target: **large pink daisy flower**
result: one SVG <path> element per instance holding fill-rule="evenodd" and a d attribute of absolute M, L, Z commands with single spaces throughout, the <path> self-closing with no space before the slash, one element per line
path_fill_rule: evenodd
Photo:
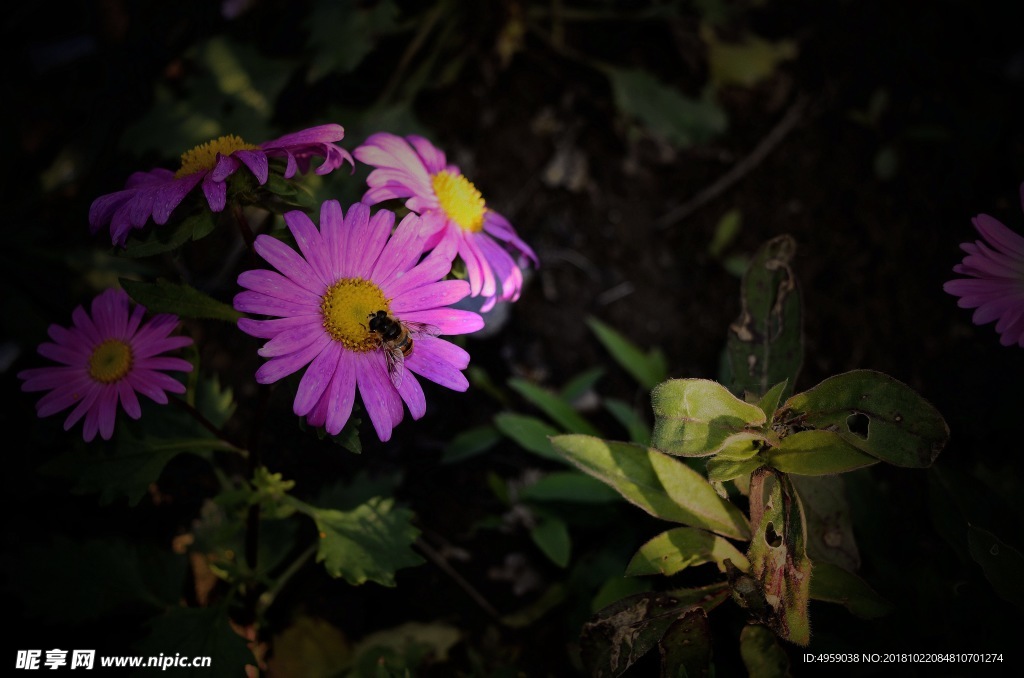
<path fill-rule="evenodd" d="M 38 416 L 45 417 L 75 406 L 63 424 L 66 431 L 84 416 L 83 438 L 92 442 L 98 430 L 103 439 L 109 440 L 113 433 L 118 401 L 131 418 L 138 419 L 141 413 L 137 392 L 160 404 L 168 403 L 166 392 L 185 393 L 185 385 L 162 372 L 167 371 L 192 371 L 189 361 L 161 354 L 192 344 L 190 337 L 169 336 L 179 323 L 178 316 L 160 313 L 142 325 L 145 308 L 137 305 L 131 311 L 129 297 L 122 289 L 108 289 L 93 299 L 90 316 L 81 305 L 72 313 L 73 327 L 67 328 L 52 324 L 47 332 L 54 343 L 45 342 L 38 347 L 39 353 L 61 365 L 23 370 L 17 376 L 24 380 L 22 391 L 49 391 L 36 405 Z"/>
<path fill-rule="evenodd" d="M 958 306 L 965 308 L 975 308 L 972 321 L 979 325 L 997 320 L 995 328 L 1001 336 L 1000 343 L 1005 346 L 1015 344 L 1024 348 L 1024 238 L 989 215 L 980 214 L 972 222 L 984 240 L 961 244 L 961 248 L 967 253 L 961 264 L 954 266 L 954 272 L 972 277 L 952 280 L 944 284 L 944 291 L 959 297 Z M 1021 187 L 1022 208 L 1024 208 L 1024 183 Z"/>
<path fill-rule="evenodd" d="M 270 320 L 240 319 L 238 325 L 245 333 L 269 340 L 258 352 L 269 360 L 257 370 L 256 380 L 266 385 L 308 366 L 300 381 L 293 407 L 295 414 L 337 435 L 350 417 L 357 388 L 379 438 L 385 442 L 403 417 L 403 400 L 416 420 L 425 414 L 426 400 L 415 374 L 454 390 L 465 391 L 469 384 L 461 371 L 469 365 L 468 352 L 433 335 L 473 333 L 484 325 L 479 314 L 448 307 L 470 293 L 466 281 L 442 280 L 448 274 L 455 251 L 439 247 L 420 263 L 423 236 L 418 217 L 410 213 L 392 234 L 395 214 L 383 209 L 371 217 L 368 205 L 354 204 L 344 216 L 338 202 L 331 200 L 321 206 L 319 232 L 308 216 L 297 210 L 283 215 L 302 255 L 273 237 L 262 235 L 256 238 L 254 249 L 279 272 L 255 269 L 241 274 L 237 283 L 248 290 L 235 296 L 234 305 L 239 311 L 275 317 Z M 387 327 L 381 327 L 381 319 L 388 319 Z M 385 338 L 388 327 L 395 333 Z"/>
<path fill-rule="evenodd" d="M 489 311 L 498 299 L 516 301 L 523 285 L 522 267 L 529 259 L 535 266 L 539 263 L 533 250 L 520 239 L 507 219 L 487 206 L 479 190 L 462 174 L 457 166 L 446 164 L 445 154 L 424 138 L 413 135 L 402 138 L 388 132 L 371 135 L 354 153 L 357 159 L 376 168 L 368 176 L 369 188 L 362 201 L 371 205 L 393 198 L 408 198 L 406 205 L 410 210 L 421 215 L 427 250 L 444 241 L 449 241 L 465 264 L 472 296 L 481 296 L 486 299 L 481 311 Z"/>
<path fill-rule="evenodd" d="M 325 158 L 316 170 L 316 174 L 326 174 L 341 166 L 345 161 L 354 164 L 350 153 L 334 144 L 343 138 L 344 130 L 339 124 L 327 124 L 254 145 L 234 135 L 223 136 L 196 147 L 182 154 L 180 168 L 175 172 L 160 168 L 132 174 L 121 191 L 99 197 L 91 204 L 89 222 L 94 233 L 102 226 L 109 223 L 112 243 L 123 246 L 131 230 L 143 227 L 151 217 L 156 224 L 163 224 L 188 193 L 200 184 L 212 212 L 221 212 L 226 206 L 226 180 L 244 164 L 262 186 L 267 181 L 269 170 L 268 157 L 285 157 L 287 164 L 283 177 L 287 179 L 299 172 L 308 173 L 313 157 Z"/>

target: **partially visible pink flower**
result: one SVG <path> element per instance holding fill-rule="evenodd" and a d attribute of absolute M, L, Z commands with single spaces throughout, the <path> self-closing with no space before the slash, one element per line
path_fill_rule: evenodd
<path fill-rule="evenodd" d="M 445 154 L 424 138 L 413 135 L 404 138 L 388 133 L 378 133 L 370 137 L 353 152 L 357 159 L 376 168 L 368 175 L 369 188 L 362 201 L 371 205 L 390 199 L 407 198 L 406 207 L 421 216 L 426 250 L 444 242 L 455 248 L 466 267 L 471 295 L 486 298 L 481 311 L 489 311 L 498 300 L 517 301 L 523 284 L 522 267 L 529 261 L 538 266 L 538 260 L 533 250 L 520 239 L 507 219 L 487 206 L 479 190 L 462 174 L 457 166 L 447 164 Z"/>
<path fill-rule="evenodd" d="M 976 308 L 972 320 L 977 326 L 997 320 L 995 328 L 1001 336 L 1000 343 L 1005 346 L 1016 344 L 1024 348 L 1024 238 L 990 216 L 981 214 L 972 221 L 984 240 L 961 244 L 961 248 L 967 253 L 961 264 L 954 266 L 954 272 L 972 277 L 952 280 L 944 284 L 944 291 L 959 297 L 958 306 L 965 308 Z M 1024 208 L 1024 183 L 1021 187 L 1022 208 Z"/>
<path fill-rule="evenodd" d="M 137 305 L 131 310 L 129 296 L 120 289 L 108 289 L 93 299 L 90 315 L 79 305 L 72 314 L 73 327 L 67 328 L 52 324 L 47 332 L 54 343 L 45 342 L 38 347 L 39 354 L 61 365 L 23 370 L 18 374 L 24 392 L 49 391 L 36 405 L 38 417 L 45 417 L 75 406 L 63 424 L 66 431 L 84 416 L 83 438 L 91 442 L 98 431 L 103 439 L 111 439 L 114 427 L 118 402 L 132 419 L 142 416 L 137 392 L 160 404 L 168 403 L 166 392 L 185 393 L 185 386 L 163 371 L 192 371 L 192 365 L 188 361 L 163 354 L 191 344 L 191 338 L 170 335 L 180 322 L 176 315 L 158 314 L 142 325 L 145 308 Z"/>
<path fill-rule="evenodd" d="M 223 136 L 196 147 L 182 154 L 180 168 L 175 172 L 161 168 L 131 174 L 123 190 L 98 197 L 90 206 L 89 220 L 92 232 L 109 223 L 112 243 L 123 246 L 131 229 L 143 228 L 151 217 L 155 223 L 164 225 L 172 212 L 195 187 L 200 184 L 212 212 L 221 212 L 226 206 L 226 180 L 243 165 L 249 169 L 261 186 L 267 181 L 269 170 L 268 157 L 284 157 L 287 163 L 283 178 L 291 178 L 299 171 L 307 173 L 314 157 L 324 157 L 323 161 L 316 169 L 317 174 L 324 175 L 338 168 L 346 161 L 354 165 L 351 155 L 334 143 L 343 139 L 344 129 L 338 124 L 326 124 L 255 145 L 233 135 Z"/>
<path fill-rule="evenodd" d="M 269 360 L 256 371 L 256 380 L 266 385 L 305 368 L 293 405 L 293 412 L 315 426 L 324 426 L 331 435 L 339 433 L 350 417 L 357 389 L 380 441 L 389 440 L 393 428 L 403 419 L 403 400 L 416 420 L 426 412 L 426 397 L 414 374 L 456 391 L 466 391 L 469 383 L 461 371 L 469 365 L 469 354 L 460 347 L 428 334 L 413 334 L 411 350 L 403 360 L 403 378 L 392 378 L 381 337 L 370 330 L 370 318 L 381 311 L 398 322 L 429 325 L 435 334 L 459 335 L 480 330 L 484 322 L 478 314 L 449 307 L 470 293 L 466 281 L 446 280 L 455 251 L 440 247 L 420 262 L 423 250 L 420 218 L 410 213 L 391 234 L 396 215 L 383 209 L 371 217 L 368 205 L 357 203 L 344 215 L 338 202 L 330 199 L 321 206 L 319 230 L 302 211 L 287 212 L 283 217 L 299 248 L 299 253 L 272 236 L 258 235 L 253 249 L 278 271 L 261 269 L 242 272 L 237 283 L 247 289 L 234 297 L 234 307 L 239 311 L 274 317 L 269 320 L 240 319 L 238 328 L 253 336 L 268 340 L 258 353 Z"/>

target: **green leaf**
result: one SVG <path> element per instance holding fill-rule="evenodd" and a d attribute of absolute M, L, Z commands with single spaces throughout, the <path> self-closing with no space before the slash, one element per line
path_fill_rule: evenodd
<path fill-rule="evenodd" d="M 127 257 L 142 258 L 173 250 L 190 241 L 197 241 L 212 233 L 217 223 L 215 215 L 207 209 L 203 209 L 174 223 L 167 225 L 154 225 L 142 231 L 133 231 L 133 235 L 126 242 L 124 253 Z"/>
<path fill-rule="evenodd" d="M 531 538 L 541 551 L 554 563 L 563 569 L 568 565 L 571 551 L 571 540 L 567 526 L 564 521 L 553 516 L 544 516 L 530 532 Z"/>
<path fill-rule="evenodd" d="M 505 412 L 497 414 L 493 420 L 496 428 L 504 435 L 511 439 L 524 449 L 544 458 L 565 462 L 564 458 L 556 453 L 552 448 L 549 438 L 559 434 L 559 430 L 534 417 Z"/>
<path fill-rule="evenodd" d="M 342 74 L 352 72 L 373 49 L 380 38 L 397 30 L 398 7 L 389 0 L 381 0 L 373 3 L 351 3 L 319 2 L 314 4 L 305 25 L 309 31 L 308 46 L 312 59 L 307 76 L 308 82 L 314 82 L 333 73 Z"/>
<path fill-rule="evenodd" d="M 846 498 L 844 476 L 790 476 L 791 481 L 800 498 L 807 525 L 807 552 L 816 568 L 827 562 L 853 572 L 859 569 L 861 561 L 852 526 L 851 511 Z"/>
<path fill-rule="evenodd" d="M 740 400 L 717 382 L 701 379 L 674 379 L 659 384 L 652 392 L 651 396 L 655 417 L 652 446 L 670 454 L 684 456 L 708 456 L 720 452 L 728 445 L 737 441 L 733 436 L 741 432 L 747 433 L 746 438 L 762 436 L 744 431 L 748 426 L 759 427 L 766 422 L 765 415 L 758 406 Z"/>
<path fill-rule="evenodd" d="M 656 517 L 709 530 L 730 537 L 741 539 L 750 538 L 749 525 L 744 515 L 733 505 L 719 496 L 705 478 L 679 461 L 656 450 L 633 444 L 614 442 L 583 435 L 562 435 L 551 439 L 554 448 L 580 469 L 611 486 L 629 501 Z"/>
<path fill-rule="evenodd" d="M 732 388 L 735 393 L 749 392 L 759 397 L 768 392 L 771 386 L 787 379 L 787 386 L 783 392 L 783 397 L 790 392 L 802 365 L 803 347 L 801 297 L 796 277 L 791 268 L 797 245 L 791 236 L 783 235 L 767 241 L 755 254 L 743 276 L 741 287 L 741 311 L 739 317 L 729 327 L 727 347 L 734 382 Z"/>
<path fill-rule="evenodd" d="M 585 370 L 577 375 L 564 385 L 560 394 L 561 399 L 567 403 L 571 404 L 589 391 L 595 386 L 596 382 L 604 376 L 605 372 L 603 367 L 598 366 Z"/>
<path fill-rule="evenodd" d="M 650 444 L 651 430 L 649 425 L 635 409 L 624 401 L 613 398 L 606 398 L 603 402 L 604 406 L 627 431 L 631 442 L 637 443 L 646 446 Z"/>
<path fill-rule="evenodd" d="M 607 67 L 603 69 L 611 81 L 614 98 L 618 109 L 629 117 L 637 120 L 656 136 L 675 146 L 683 148 L 711 140 L 727 129 L 727 118 L 725 112 L 708 96 L 701 99 L 688 98 L 676 89 L 660 82 L 647 71 Z"/>
<path fill-rule="evenodd" d="M 743 87 L 752 87 L 772 76 L 779 64 L 795 57 L 798 51 L 795 43 L 788 40 L 770 42 L 751 34 L 742 35 L 738 42 L 727 42 L 719 40 L 711 27 L 706 24 L 701 27 L 701 37 L 707 45 L 708 51 L 707 56 L 711 86 L 716 89 L 732 85 Z"/>
<path fill-rule="evenodd" d="M 732 243 L 739 232 L 742 224 L 742 214 L 739 209 L 734 208 L 729 210 L 721 217 L 716 225 L 712 239 L 708 246 L 708 252 L 711 257 L 715 259 L 720 259 L 727 247 Z"/>
<path fill-rule="evenodd" d="M 237 407 L 232 388 L 221 384 L 219 376 L 213 375 L 208 377 L 201 375 L 196 384 L 194 403 L 197 410 L 214 426 L 219 428 L 224 426 L 233 415 Z"/>
<path fill-rule="evenodd" d="M 583 433 L 593 435 L 599 435 L 596 429 L 592 426 L 568 404 L 556 395 L 523 379 L 513 378 L 508 381 L 510 387 L 543 412 L 566 431 L 574 433 Z"/>
<path fill-rule="evenodd" d="M 520 500 L 539 501 L 561 501 L 579 503 L 606 503 L 619 500 L 619 494 L 602 482 L 584 474 L 574 471 L 558 471 L 547 474 L 535 483 L 524 488 L 519 494 Z"/>
<path fill-rule="evenodd" d="M 209 460 L 213 451 L 239 452 L 233 445 L 214 437 L 181 411 L 170 407 L 145 401 L 140 421 L 121 421 L 111 443 L 73 448 L 40 467 L 41 473 L 69 478 L 73 481 L 72 492 L 76 494 L 98 493 L 101 505 L 111 503 L 120 496 L 125 496 L 131 506 L 135 506 L 147 492 L 150 485 L 158 480 L 164 468 L 172 459 L 181 454 L 192 454 Z"/>
<path fill-rule="evenodd" d="M 783 406 L 789 417 L 797 419 L 801 426 L 833 430 L 845 441 L 860 450 L 896 466 L 918 468 L 930 466 L 948 441 L 949 429 L 940 413 L 930 404 L 905 384 L 887 375 L 870 370 L 855 370 L 826 379 L 808 391 L 792 396 Z"/>
<path fill-rule="evenodd" d="M 1024 555 L 992 533 L 973 525 L 968 525 L 968 542 L 971 557 L 981 566 L 986 577 L 1000 596 L 1018 606 L 1024 609 Z"/>
<path fill-rule="evenodd" d="M 752 520 L 760 513 L 747 555 L 751 565 L 751 573 L 758 583 L 768 609 L 765 621 L 780 637 L 805 647 L 811 639 L 808 612 L 809 585 L 811 578 L 811 563 L 806 554 L 805 538 L 806 530 L 802 507 L 787 475 L 766 471 L 759 475 L 766 480 L 774 479 L 768 500 L 762 504 L 762 495 L 753 489 L 756 483 L 752 483 L 750 500 L 752 505 Z"/>
<path fill-rule="evenodd" d="M 79 540 L 55 534 L 52 539 L 42 542 L 8 546 L 7 553 L 11 557 L 5 573 L 7 593 L 21 601 L 26 615 L 52 623 L 58 621 L 73 624 L 92 622 L 112 614 L 154 612 L 177 603 L 185 576 L 187 563 L 185 557 L 149 544 L 133 544 L 114 538 Z"/>
<path fill-rule="evenodd" d="M 631 342 L 623 335 L 594 317 L 590 317 L 585 320 L 600 342 L 609 352 L 618 364 L 624 368 L 644 388 L 648 390 L 653 388 L 666 378 L 663 365 L 654 357 L 643 353 L 640 348 Z"/>
<path fill-rule="evenodd" d="M 851 613 L 863 619 L 873 619 L 886 615 L 894 609 L 892 605 L 871 588 L 863 579 L 839 566 L 823 562 L 814 564 L 810 587 L 810 599 L 840 604 L 848 608 Z"/>
<path fill-rule="evenodd" d="M 448 464 L 464 460 L 485 452 L 494 446 L 501 438 L 501 434 L 494 426 L 484 425 L 469 429 L 459 434 L 446 445 L 442 453 L 441 464 Z"/>
<path fill-rule="evenodd" d="M 288 499 L 296 509 L 312 517 L 316 523 L 319 536 L 317 562 L 324 562 L 327 572 L 333 577 L 341 577 L 354 586 L 370 580 L 386 586 L 395 586 L 394 574 L 396 570 L 420 564 L 424 561 L 410 547 L 419 535 L 419 530 L 412 525 L 413 513 L 407 509 L 395 507 L 393 498 L 374 498 L 350 511 L 314 508 L 290 497 Z"/>
<path fill-rule="evenodd" d="M 758 624 L 747 624 L 740 633 L 740 652 L 749 678 L 791 678 L 789 658 L 785 650 L 781 647 L 775 634 L 765 626 Z"/>
<path fill-rule="evenodd" d="M 245 676 L 245 665 L 250 664 L 255 666 L 257 662 L 245 639 L 232 628 L 226 606 L 202 608 L 175 607 L 148 623 L 149 634 L 135 648 L 137 654 L 154 657 L 161 655 L 170 660 L 177 655 L 184 657 L 210 657 L 210 665 L 205 667 L 175 668 L 172 674 L 188 676 L 209 676 L 211 671 L 224 676 Z M 144 669 L 133 675 L 151 676 L 154 669 Z"/>
<path fill-rule="evenodd" d="M 164 279 L 160 279 L 155 283 L 151 283 L 121 279 L 120 283 L 128 294 L 138 303 L 144 306 L 152 313 L 170 313 L 185 317 L 194 318 L 222 320 L 234 323 L 244 315 L 230 306 L 216 300 L 189 285 L 172 283 Z"/>
<path fill-rule="evenodd" d="M 842 473 L 875 464 L 878 459 L 861 451 L 849 444 L 836 432 L 821 430 L 808 430 L 795 433 L 783 438 L 777 447 L 767 449 L 764 453 L 765 461 L 771 466 L 785 473 L 810 476 L 816 476 Z"/>
<path fill-rule="evenodd" d="M 641 593 L 626 597 L 603 609 L 592 617 L 583 627 L 580 638 L 581 657 L 589 675 L 614 677 L 620 675 L 659 643 L 671 626 L 693 609 L 711 610 L 728 598 L 728 590 L 720 584 L 690 590 L 682 589 L 659 593 Z"/>
<path fill-rule="evenodd" d="M 712 482 L 723 482 L 751 474 L 763 465 L 764 461 L 759 457 L 744 459 L 732 459 L 724 458 L 720 455 L 707 461 L 707 479 Z"/>
<path fill-rule="evenodd" d="M 783 393 L 785 392 L 788 386 L 788 379 L 780 382 L 774 386 L 759 399 L 758 406 L 765 414 L 767 421 L 772 420 L 777 409 Z"/>
<path fill-rule="evenodd" d="M 661 659 L 661 678 L 707 678 L 713 675 L 711 644 L 712 639 L 706 611 L 698 607 L 689 610 L 668 628 L 659 643 Z"/>
<path fill-rule="evenodd" d="M 431 623 L 407 622 L 395 627 L 373 632 L 360 641 L 353 652 L 357 655 L 357 665 L 353 677 L 378 675 L 379 667 L 386 664 L 390 669 L 392 662 L 378 663 L 381 657 L 392 660 L 403 668 L 415 669 L 426 662 L 439 663 L 447 661 L 449 652 L 460 640 L 462 635 L 458 629 L 444 622 L 436 621 Z M 418 675 L 414 673 L 398 673 L 398 675 Z"/>
<path fill-rule="evenodd" d="M 627 566 L 625 576 L 636 576 L 656 574 L 672 575 L 688 567 L 713 562 L 717 565 L 721 572 L 725 571 L 724 560 L 728 558 L 740 569 L 746 571 L 749 567 L 746 557 L 725 539 L 717 535 L 696 528 L 682 527 L 669 530 L 655 537 L 642 546 Z"/>

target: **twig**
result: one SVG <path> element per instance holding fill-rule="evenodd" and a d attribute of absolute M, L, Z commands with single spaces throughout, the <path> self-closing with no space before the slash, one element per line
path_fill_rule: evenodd
<path fill-rule="evenodd" d="M 760 164 L 799 123 L 810 99 L 805 95 L 800 95 L 795 102 L 791 105 L 782 118 L 748 155 L 743 158 L 717 180 L 703 189 L 685 203 L 673 209 L 653 222 L 654 228 L 663 229 L 672 226 L 686 218 L 702 206 L 718 197 Z"/>
<path fill-rule="evenodd" d="M 430 560 L 450 577 L 461 588 L 490 616 L 496 620 L 500 618 L 498 611 L 435 550 L 422 539 L 417 539 L 416 546 Z"/>

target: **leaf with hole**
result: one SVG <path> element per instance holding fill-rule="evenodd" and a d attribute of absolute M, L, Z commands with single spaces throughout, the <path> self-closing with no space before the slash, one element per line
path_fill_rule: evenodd
<path fill-rule="evenodd" d="M 878 462 L 877 458 L 863 452 L 848 443 L 838 434 L 831 431 L 815 430 L 799 431 L 783 438 L 778 446 L 767 449 L 763 454 L 767 464 L 783 472 L 797 475 L 814 476 L 837 474 L 872 465 Z"/>

